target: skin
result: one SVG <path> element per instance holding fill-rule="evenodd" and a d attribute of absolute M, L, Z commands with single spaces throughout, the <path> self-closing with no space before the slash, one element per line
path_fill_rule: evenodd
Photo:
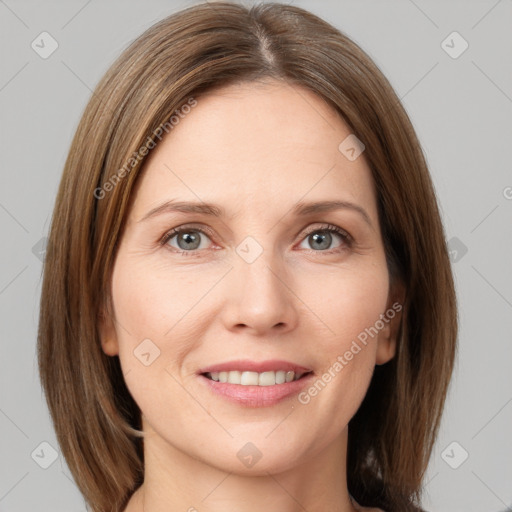
<path fill-rule="evenodd" d="M 350 501 L 345 474 L 348 423 L 365 396 L 376 364 L 384 364 L 394 356 L 399 313 L 308 403 L 301 405 L 296 395 L 269 407 L 250 408 L 231 403 L 210 392 L 195 373 L 204 366 L 236 359 L 285 359 L 312 369 L 319 378 L 367 327 L 371 327 L 402 296 L 403 290 L 390 284 L 371 173 L 363 154 L 351 162 L 337 148 L 351 132 L 340 116 L 311 91 L 276 81 L 228 86 L 198 99 L 198 104 L 150 153 L 136 188 L 114 266 L 111 286 L 115 320 L 103 317 L 100 328 L 103 351 L 110 356 L 119 355 L 127 386 L 141 410 L 145 435 L 145 482 L 131 498 L 126 512 L 208 511 L 352 512 L 365 509 Z M 220 218 L 194 213 L 168 212 L 140 221 L 153 208 L 168 200 L 213 202 L 225 208 L 227 216 Z M 344 209 L 296 218 L 290 211 L 298 201 L 335 200 L 353 201 L 367 211 L 372 227 L 354 210 Z M 177 253 L 187 247 L 177 235 L 162 246 L 158 241 L 172 228 L 191 223 L 212 232 L 204 235 L 192 230 L 202 241 L 194 256 Z M 311 237 L 327 224 L 338 226 L 354 238 L 352 246 L 334 233 L 324 249 Z M 235 251 L 248 235 L 257 241 L 264 252 L 250 264 Z M 147 367 L 133 353 L 144 339 L 151 339 L 161 354 Z M 250 441 L 261 451 L 261 459 L 248 469 L 236 455 Z"/>

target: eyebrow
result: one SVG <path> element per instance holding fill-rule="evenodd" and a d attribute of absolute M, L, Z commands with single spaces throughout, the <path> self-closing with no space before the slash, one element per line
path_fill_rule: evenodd
<path fill-rule="evenodd" d="M 166 213 L 176 212 L 201 214 L 221 218 L 226 216 L 225 210 L 221 207 L 213 203 L 197 202 L 189 202 L 169 200 L 152 209 L 143 216 L 138 222 L 142 222 L 159 215 Z M 344 209 L 348 209 L 359 213 L 368 225 L 373 229 L 373 224 L 368 214 L 364 208 L 350 201 L 338 200 L 331 200 L 327 201 L 309 202 L 310 203 L 301 202 L 297 203 L 292 209 L 292 214 L 299 217 Z"/>

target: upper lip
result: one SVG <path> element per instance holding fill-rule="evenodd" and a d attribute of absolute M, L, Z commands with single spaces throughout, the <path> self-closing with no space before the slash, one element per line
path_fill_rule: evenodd
<path fill-rule="evenodd" d="M 289 361 L 281 360 L 251 361 L 253 360 L 233 360 L 201 368 L 198 372 L 199 374 L 206 373 L 226 371 L 250 371 L 260 373 L 268 371 L 277 371 L 281 370 L 286 371 L 293 371 L 296 373 L 304 373 L 311 372 L 312 370 L 301 365 Z"/>

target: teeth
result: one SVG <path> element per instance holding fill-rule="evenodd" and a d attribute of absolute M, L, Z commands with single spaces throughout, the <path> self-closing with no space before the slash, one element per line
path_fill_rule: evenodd
<path fill-rule="evenodd" d="M 240 384 L 245 385 L 259 385 L 259 374 L 255 372 L 243 372 L 241 376 L 241 379 Z M 227 373 L 231 374 L 231 371 Z"/>
<path fill-rule="evenodd" d="M 292 371 L 268 371 L 260 373 L 248 371 L 241 372 L 239 371 L 224 371 L 220 372 L 214 372 L 208 373 L 205 375 L 215 381 L 223 383 L 246 385 L 271 386 L 272 385 L 287 383 L 299 379 L 304 373 L 298 372 L 297 374 Z"/>

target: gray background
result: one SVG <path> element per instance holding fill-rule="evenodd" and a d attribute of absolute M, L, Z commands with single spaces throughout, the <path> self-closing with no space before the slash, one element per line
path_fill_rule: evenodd
<path fill-rule="evenodd" d="M 460 308 L 459 355 L 438 441 L 427 473 L 424 506 L 430 512 L 487 512 L 512 510 L 512 336 L 512 162 L 512 0 L 460 1 L 399 0 L 395 1 L 295 1 L 287 2 L 311 10 L 341 29 L 368 52 L 392 83 L 410 115 L 424 149 L 436 187 L 451 248 Z M 156 21 L 193 3 L 182 1 L 39 1 L 0 0 L 1 65 L 0 70 L 1 146 L 0 222 L 3 248 L 0 252 L 1 378 L 0 413 L 1 445 L 0 512 L 52 511 L 81 512 L 86 508 L 59 450 L 39 385 L 35 349 L 44 242 L 63 165 L 75 129 L 92 89 L 124 46 Z M 45 60 L 30 46 L 33 41 L 42 47 L 40 34 L 47 30 L 59 45 L 56 51 Z M 470 46 L 456 58 L 447 54 L 461 51 L 463 40 L 449 35 L 456 30 Z M 49 39 L 45 39 L 45 50 L 51 48 Z"/>

